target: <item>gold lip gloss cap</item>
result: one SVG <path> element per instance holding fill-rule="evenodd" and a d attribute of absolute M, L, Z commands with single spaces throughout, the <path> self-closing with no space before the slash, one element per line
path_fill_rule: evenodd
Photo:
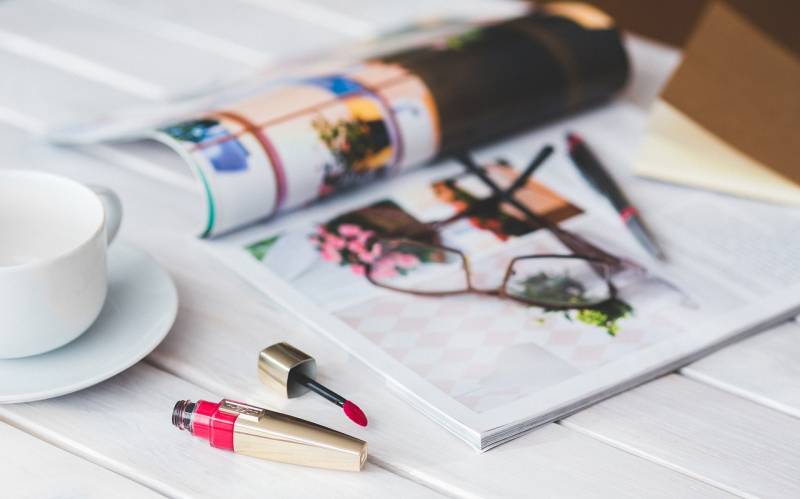
<path fill-rule="evenodd" d="M 219 410 L 238 416 L 234 424 L 233 446 L 235 452 L 270 460 L 294 464 L 346 471 L 360 471 L 368 456 L 367 443 L 359 439 L 317 424 L 287 415 L 229 400 L 223 400 Z"/>
<path fill-rule="evenodd" d="M 316 368 L 316 363 L 314 359 L 305 353 L 285 342 L 281 342 L 272 345 L 262 350 L 259 355 L 258 364 L 259 377 L 266 386 L 287 398 L 293 398 L 310 391 L 305 386 L 292 380 L 292 374 L 300 373 L 311 379 L 315 378 Z"/>

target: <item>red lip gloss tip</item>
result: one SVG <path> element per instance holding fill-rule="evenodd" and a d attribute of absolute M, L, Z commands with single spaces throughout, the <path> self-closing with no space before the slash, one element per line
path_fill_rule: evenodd
<path fill-rule="evenodd" d="M 354 403 L 350 401 L 345 401 L 342 407 L 344 412 L 350 420 L 363 427 L 367 426 L 368 422 L 367 418 L 363 411 Z"/>

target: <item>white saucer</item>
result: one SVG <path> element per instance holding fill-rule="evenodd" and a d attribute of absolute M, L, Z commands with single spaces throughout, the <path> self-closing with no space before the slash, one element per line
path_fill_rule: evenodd
<path fill-rule="evenodd" d="M 88 331 L 72 342 L 58 349 L 35 356 L 17 359 L 0 360 L 0 403 L 26 402 L 54 397 L 77 391 L 105 380 L 135 364 L 153 350 L 165 337 L 175 320 L 178 303 L 176 289 L 170 277 L 154 259 L 139 249 L 118 241 L 109 250 L 109 272 L 110 284 L 107 300 L 97 320 Z"/>

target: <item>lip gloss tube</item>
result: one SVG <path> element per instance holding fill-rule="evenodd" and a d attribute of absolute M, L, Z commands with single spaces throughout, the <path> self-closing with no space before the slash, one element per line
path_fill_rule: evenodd
<path fill-rule="evenodd" d="M 315 467 L 348 471 L 361 471 L 367 457 L 367 443 L 359 439 L 311 422 L 244 403 L 224 399 L 219 402 L 181 400 L 174 405 L 171 423 L 179 429 L 188 431 L 194 436 L 205 439 L 214 447 L 268 460 Z"/>

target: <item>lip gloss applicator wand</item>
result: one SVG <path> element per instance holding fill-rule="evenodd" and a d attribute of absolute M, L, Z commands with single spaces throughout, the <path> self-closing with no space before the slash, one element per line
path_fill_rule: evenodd
<path fill-rule="evenodd" d="M 292 398 L 303 394 L 310 390 L 320 395 L 343 409 L 344 414 L 353 422 L 363 427 L 367 427 L 368 421 L 366 415 L 356 404 L 314 380 L 316 369 L 316 362 L 311 356 L 285 342 L 280 342 L 267 347 L 260 352 L 258 362 L 258 370 L 261 381 L 272 390 L 287 398 Z"/>
<path fill-rule="evenodd" d="M 368 422 L 367 418 L 363 411 L 353 402 L 348 400 L 312 379 L 302 374 L 296 375 L 296 381 L 312 391 L 320 395 L 329 401 L 341 407 L 348 418 L 355 423 L 363 427 L 367 426 Z"/>

